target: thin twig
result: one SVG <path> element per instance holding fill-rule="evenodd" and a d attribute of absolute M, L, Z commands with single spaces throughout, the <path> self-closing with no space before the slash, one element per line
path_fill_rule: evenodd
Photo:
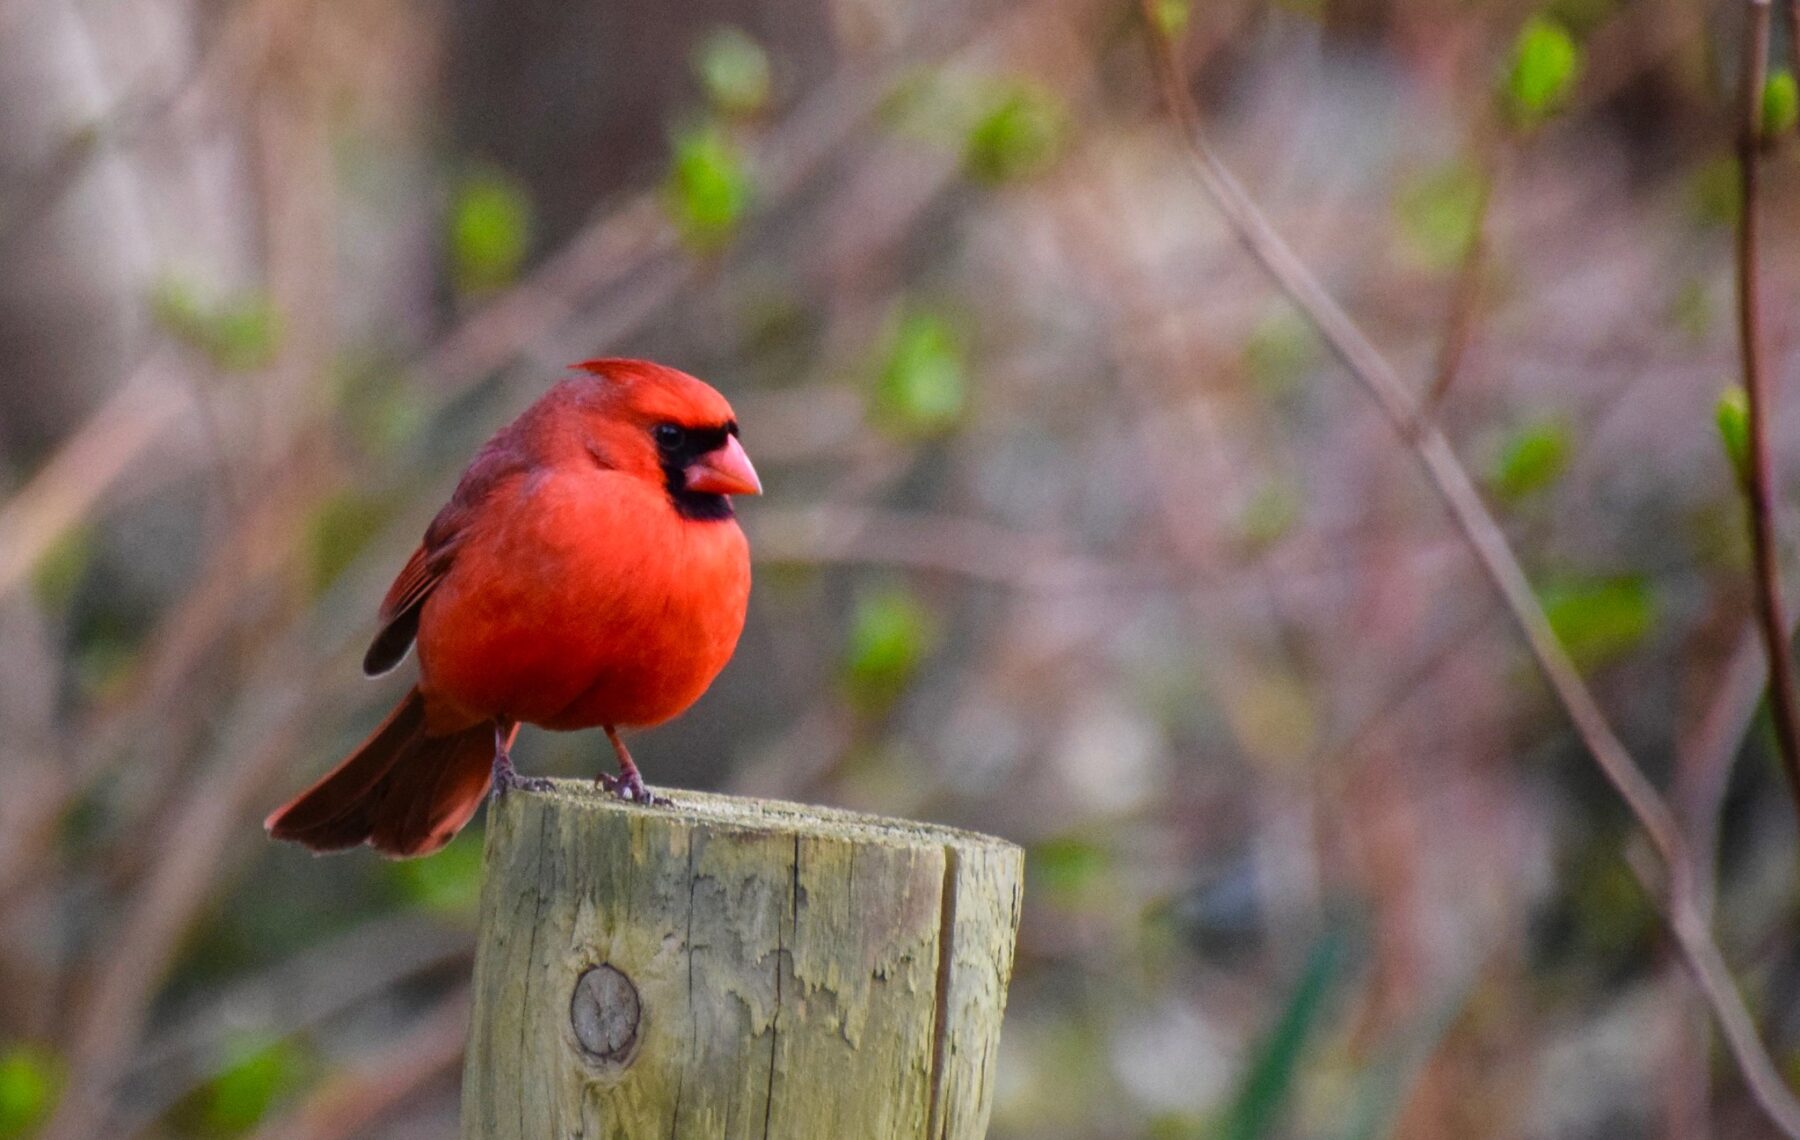
<path fill-rule="evenodd" d="M 225 87 L 237 78 L 248 63 L 267 50 L 271 35 L 271 2 L 233 5 L 226 15 L 226 22 L 208 52 L 177 83 L 151 91 L 149 84 L 128 93 L 94 123 L 73 131 L 21 186 L 0 188 L 0 252 L 16 237 L 32 232 L 32 223 L 42 218 L 78 186 L 100 158 L 132 150 L 183 116 L 191 117 L 196 127 L 222 120 L 231 108 Z M 0 8 L 0 28 L 15 14 Z"/>
<path fill-rule="evenodd" d="M 103 949 L 92 989 L 70 1017 L 67 1084 L 63 1097 L 39 1134 L 40 1140 L 80 1140 L 102 1134 L 98 1127 L 106 1118 L 116 1084 L 148 1018 L 151 1000 L 207 892 L 251 802 L 293 757 L 310 717 L 318 710 L 289 697 L 263 713 L 262 722 L 245 733 L 261 739 L 254 751 L 241 748 L 245 741 L 235 739 L 220 749 L 216 780 L 199 784 L 169 822 L 163 848 L 159 850 L 115 938 Z"/>
<path fill-rule="evenodd" d="M 1507 541 L 1447 439 L 1437 427 L 1425 424 L 1412 438 L 1413 447 L 1481 563 L 1501 593 L 1551 685 L 1603 769 L 1665 856 L 1683 843 L 1669 808 L 1623 747 L 1551 627 Z M 1153 36 L 1153 57 L 1162 75 L 1165 94 L 1189 144 L 1188 153 L 1196 173 L 1248 249 L 1317 328 L 1346 368 L 1368 389 L 1392 424 L 1404 431 L 1416 418 L 1416 405 L 1398 374 L 1268 223 L 1233 176 L 1204 141 L 1195 109 L 1166 42 Z"/>
<path fill-rule="evenodd" d="M 1753 560 L 1757 615 L 1769 668 L 1769 702 L 1778 750 L 1800 813 L 1800 703 L 1796 702 L 1795 675 L 1781 590 L 1778 542 L 1774 512 L 1774 474 L 1768 427 L 1773 396 L 1763 351 L 1758 240 L 1762 130 L 1762 93 L 1766 83 L 1771 32 L 1771 0 L 1748 0 L 1738 145 L 1740 172 L 1740 213 L 1735 250 L 1738 330 L 1748 413 L 1748 458 L 1741 480 L 1745 492 Z"/>
<path fill-rule="evenodd" d="M 1349 725 L 1333 732 L 1317 750 L 1319 770 L 1348 776 L 1352 770 L 1345 761 L 1355 756 L 1368 740 L 1410 702 L 1430 693 L 1433 685 L 1451 662 L 1482 634 L 1486 632 L 1494 612 L 1484 607 L 1483 611 L 1445 635 L 1397 681 L 1390 683 L 1387 690 L 1372 701 L 1366 703 L 1353 720 L 1346 718 Z"/>
<path fill-rule="evenodd" d="M 1755 621 L 1745 623 L 1724 666 L 1718 670 L 1707 695 L 1707 704 L 1691 728 L 1676 740 L 1676 766 L 1669 797 L 1683 825 L 1695 871 L 1697 896 L 1702 914 L 1710 915 L 1717 874 L 1717 851 L 1721 814 L 1735 758 L 1754 719 L 1767 683 L 1766 661 Z"/>
<path fill-rule="evenodd" d="M 1767 669 L 1757 622 L 1752 619 L 1743 626 L 1722 669 L 1716 669 L 1704 708 L 1692 725 L 1678 736 L 1675 750 L 1676 766 L 1668 796 L 1688 839 L 1697 909 L 1709 922 L 1713 913 L 1717 874 L 1717 850 L 1721 813 L 1735 759 L 1766 687 Z M 1672 991 L 1664 1098 L 1667 1134 L 1670 1140 L 1707 1140 L 1711 1130 L 1706 1115 L 1710 1083 L 1706 1058 L 1711 1042 L 1711 1021 L 1685 987 Z M 1686 972 L 1677 946 L 1666 943 L 1659 956 L 1667 963 L 1663 973 Z"/>
<path fill-rule="evenodd" d="M 1488 235 L 1494 180 L 1498 177 L 1500 164 L 1497 156 L 1484 155 L 1479 161 L 1479 189 L 1472 229 L 1453 284 L 1448 317 L 1431 384 L 1423 400 L 1419 415 L 1425 417 L 1434 416 L 1458 375 L 1473 331 L 1474 319 L 1480 301 L 1482 279 L 1487 267 Z M 1483 131 L 1477 142 L 1478 152 L 1499 144 L 1488 141 L 1488 132 Z"/>
<path fill-rule="evenodd" d="M 1314 325 L 1345 367 L 1372 395 L 1393 426 L 1411 446 L 1483 568 L 1500 593 L 1538 665 L 1597 764 L 1648 835 L 1663 864 L 1665 916 L 1687 964 L 1718 1023 L 1749 1090 L 1765 1114 L 1786 1136 L 1800 1140 L 1800 1105 L 1784 1085 L 1697 904 L 1685 841 L 1669 806 L 1621 742 L 1551 626 L 1502 530 L 1442 431 L 1428 423 L 1409 431 L 1417 421 L 1417 405 L 1394 369 L 1274 229 L 1204 139 L 1198 115 L 1168 40 L 1158 32 L 1151 0 L 1140 0 L 1153 64 L 1171 114 L 1181 131 L 1192 170 L 1246 248 Z"/>
<path fill-rule="evenodd" d="M 133 1049 L 122 1080 L 120 1103 L 108 1122 L 109 1136 L 136 1136 L 152 1129 L 154 1122 L 216 1073 L 225 1042 L 250 1019 L 272 1036 L 285 1037 L 312 1030 L 437 971 L 453 968 L 464 973 L 474 951 L 469 932 L 409 911 L 399 915 L 373 920 L 315 944 L 255 975 L 230 982 L 207 996 L 206 1004 Z"/>
<path fill-rule="evenodd" d="M 165 375 L 169 362 L 159 353 L 153 354 L 80 428 L 10 501 L 0 502 L 0 596 L 19 584 L 55 544 L 82 522 L 133 463 L 179 421 L 189 402 Z"/>
<path fill-rule="evenodd" d="M 1794 65 L 1794 74 L 1800 78 L 1800 0 L 1789 0 L 1784 8 L 1786 30 L 1788 34 L 1789 53 Z M 1796 119 L 1796 130 L 1800 132 L 1800 119 Z"/>
<path fill-rule="evenodd" d="M 434 1083 L 454 1073 L 462 1062 L 469 1018 L 468 994 L 460 992 L 442 1002 L 408 1034 L 365 1062 L 325 1080 L 290 1114 L 262 1127 L 252 1140 L 343 1140 L 370 1135 L 372 1125 Z"/>
<path fill-rule="evenodd" d="M 765 508 L 745 513 L 758 561 L 776 564 L 864 564 L 906 567 L 952 574 L 978 581 L 1030 590 L 1105 589 L 1154 581 L 1160 576 L 1156 567 L 1105 563 L 1062 552 L 1058 536 L 1033 534 L 973 518 L 915 512 L 891 512 L 855 507 L 820 506 L 796 510 Z"/>

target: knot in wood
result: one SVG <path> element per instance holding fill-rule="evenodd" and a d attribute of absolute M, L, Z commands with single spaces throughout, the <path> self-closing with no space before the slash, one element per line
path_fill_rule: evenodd
<path fill-rule="evenodd" d="M 589 1062 L 612 1066 L 622 1066 L 629 1063 L 637 1041 L 641 1016 L 641 1005 L 636 987 L 625 974 L 607 963 L 588 968 L 578 979 L 571 998 L 570 1017 L 575 1039 Z"/>

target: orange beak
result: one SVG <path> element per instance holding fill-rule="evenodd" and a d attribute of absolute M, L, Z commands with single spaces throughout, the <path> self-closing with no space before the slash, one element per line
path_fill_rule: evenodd
<path fill-rule="evenodd" d="M 684 469 L 685 486 L 688 491 L 711 494 L 740 495 L 758 495 L 763 488 L 751 462 L 736 436 L 729 436 L 724 445 L 704 455 Z"/>

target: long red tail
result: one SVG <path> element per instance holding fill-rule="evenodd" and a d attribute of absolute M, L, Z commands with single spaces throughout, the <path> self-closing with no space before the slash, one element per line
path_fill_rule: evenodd
<path fill-rule="evenodd" d="M 488 790 L 496 747 L 495 729 L 491 722 L 443 736 L 426 736 L 424 700 L 415 687 L 361 746 L 322 779 L 265 819 L 265 827 L 276 839 L 291 840 L 317 852 L 337 851 L 366 843 L 392 858 L 428 855 L 446 844 L 469 821 Z"/>

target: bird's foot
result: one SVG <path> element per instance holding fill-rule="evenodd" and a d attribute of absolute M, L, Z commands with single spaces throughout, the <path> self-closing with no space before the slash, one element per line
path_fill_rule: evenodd
<path fill-rule="evenodd" d="M 621 800 L 652 806 L 670 806 L 673 802 L 666 797 L 655 794 L 645 785 L 639 772 L 635 768 L 616 776 L 603 774 L 596 777 L 596 784 Z"/>
<path fill-rule="evenodd" d="M 545 792 L 551 790 L 552 783 L 546 778 L 522 776 L 518 773 L 506 752 L 497 752 L 493 763 L 492 784 L 494 795 L 501 796 L 514 788 L 535 792 Z"/>

